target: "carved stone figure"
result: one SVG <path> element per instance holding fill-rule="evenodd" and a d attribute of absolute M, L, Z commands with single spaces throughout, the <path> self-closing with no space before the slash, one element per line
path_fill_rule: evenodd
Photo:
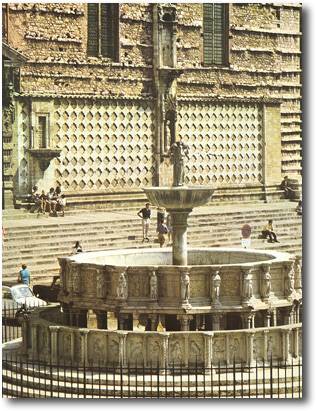
<path fill-rule="evenodd" d="M 213 274 L 212 283 L 212 302 L 217 305 L 220 304 L 219 300 L 220 292 L 221 278 L 219 274 L 219 271 L 217 271 Z"/>
<path fill-rule="evenodd" d="M 171 161 L 173 165 L 173 186 L 183 186 L 184 182 L 184 157 L 189 154 L 188 153 L 188 146 L 182 142 L 181 141 L 173 144 L 172 145 L 170 150 L 171 152 Z"/>
<path fill-rule="evenodd" d="M 94 343 L 93 346 L 93 362 L 96 363 L 102 363 L 104 359 L 105 352 L 104 348 L 104 344 L 102 343 L 100 338 L 97 338 Z"/>
<path fill-rule="evenodd" d="M 290 266 L 287 265 L 286 268 L 287 271 L 285 277 L 285 294 L 286 296 L 290 296 L 293 294 L 294 290 L 295 275 L 294 266 L 294 262 L 293 260 L 290 264 Z"/>
<path fill-rule="evenodd" d="M 261 294 L 262 298 L 267 299 L 269 298 L 271 290 L 271 282 L 270 265 L 266 265 L 264 266 L 263 267 L 263 271 L 261 289 Z"/>
<path fill-rule="evenodd" d="M 72 286 L 72 290 L 74 294 L 80 294 L 81 288 L 81 284 L 80 267 L 79 265 L 72 263 L 70 263 L 69 270 L 69 274 L 71 281 Z"/>
<path fill-rule="evenodd" d="M 248 271 L 244 271 L 243 284 L 243 297 L 244 301 L 246 301 L 250 300 L 253 296 L 253 281 L 252 277 L 251 270 L 246 270 Z"/>
<path fill-rule="evenodd" d="M 131 344 L 130 351 L 130 355 L 129 359 L 133 362 L 135 363 L 137 362 L 139 366 L 142 363 L 143 359 L 143 345 L 142 340 L 136 340 L 135 342 Z"/>
<path fill-rule="evenodd" d="M 180 345 L 179 341 L 177 341 L 172 345 L 171 352 L 171 357 L 172 361 L 176 364 L 180 364 L 182 361 L 182 354 Z"/>
<path fill-rule="evenodd" d="M 120 275 L 117 288 L 117 297 L 121 299 L 127 299 L 128 292 L 127 287 L 127 280 L 124 272 L 123 271 Z"/>
<path fill-rule="evenodd" d="M 302 288 L 301 277 L 301 257 L 297 256 L 295 259 L 295 289 L 300 289 Z"/>
<path fill-rule="evenodd" d="M 201 349 L 196 341 L 191 341 L 190 346 L 190 356 L 194 362 L 200 359 L 201 357 Z"/>
<path fill-rule="evenodd" d="M 160 346 L 159 341 L 151 339 L 148 348 L 148 352 L 150 355 L 150 359 L 151 359 L 153 363 L 158 363 L 160 360 Z"/>
<path fill-rule="evenodd" d="M 97 283 L 96 286 L 97 296 L 98 298 L 102 298 L 105 297 L 105 279 L 104 274 L 102 271 L 98 271 L 97 274 L 96 279 Z"/>
<path fill-rule="evenodd" d="M 156 273 L 155 271 L 152 271 L 150 278 L 150 298 L 154 300 L 156 300 L 158 297 L 158 282 L 157 278 Z"/>
<path fill-rule="evenodd" d="M 188 302 L 188 301 L 190 297 L 190 277 L 188 272 L 183 272 L 181 275 L 181 299 L 184 301 Z"/>

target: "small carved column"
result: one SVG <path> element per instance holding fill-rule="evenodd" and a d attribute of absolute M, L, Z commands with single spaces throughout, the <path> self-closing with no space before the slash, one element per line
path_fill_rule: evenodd
<path fill-rule="evenodd" d="M 52 364 L 56 364 L 58 361 L 58 332 L 60 328 L 59 326 L 49 326 L 50 333 L 51 347 L 51 360 Z"/>
<path fill-rule="evenodd" d="M 190 322 L 193 318 L 193 316 L 191 315 L 178 315 L 177 318 L 180 321 L 181 331 L 190 331 Z"/>
<path fill-rule="evenodd" d="M 126 341 L 127 333 L 125 332 L 121 332 L 118 334 L 119 338 L 119 365 L 123 367 L 127 366 L 126 365 Z"/>
<path fill-rule="evenodd" d="M 212 327 L 213 331 L 218 330 L 222 329 L 221 328 L 220 323 L 222 316 L 222 314 L 213 314 L 212 317 Z"/>
<path fill-rule="evenodd" d="M 211 292 L 212 306 L 217 307 L 221 306 L 221 304 L 219 300 L 220 296 L 220 291 L 221 279 L 219 271 L 217 269 L 212 275 L 212 287 Z"/>
<path fill-rule="evenodd" d="M 262 300 L 266 302 L 269 300 L 271 291 L 271 279 L 270 268 L 270 264 L 266 264 L 262 266 L 261 281 L 261 296 Z"/>
<path fill-rule="evenodd" d="M 270 327 L 271 325 L 271 314 L 272 314 L 270 310 L 267 310 L 265 314 L 264 321 L 264 326 L 266 327 Z"/>
<path fill-rule="evenodd" d="M 273 309 L 272 310 L 272 316 L 273 322 L 273 326 L 277 326 L 277 309 L 275 308 Z"/>
<path fill-rule="evenodd" d="M 80 361 L 81 359 L 81 364 L 87 364 L 88 362 L 88 342 L 87 342 L 89 331 L 88 329 L 81 329 L 79 330 L 80 334 L 80 342 L 81 352 L 81 356 Z"/>
<path fill-rule="evenodd" d="M 181 294 L 181 302 L 182 306 L 190 306 L 189 302 L 190 296 L 190 277 L 189 272 L 187 268 L 180 270 L 181 280 L 181 284 L 180 288 Z"/>
<path fill-rule="evenodd" d="M 247 338 L 247 361 L 249 366 L 253 366 L 254 364 L 254 357 L 253 353 L 254 347 L 254 333 L 248 333 Z"/>
<path fill-rule="evenodd" d="M 287 307 L 283 308 L 282 313 L 283 311 L 283 317 L 284 325 L 288 325 L 292 324 L 293 314 L 293 307 L 291 306 L 289 307 Z"/>
<path fill-rule="evenodd" d="M 204 359 L 205 367 L 208 368 L 210 368 L 212 363 L 212 347 L 213 333 L 203 333 L 204 337 L 204 354 L 205 352 Z"/>
<path fill-rule="evenodd" d="M 244 306 L 248 306 L 252 303 L 253 295 L 253 283 L 252 268 L 248 268 L 250 269 L 243 270 L 242 273 L 242 303 Z"/>
<path fill-rule="evenodd" d="M 247 313 L 242 313 L 242 318 L 243 328 L 248 329 L 254 328 L 254 325 L 255 313 L 251 312 L 245 312 Z"/>

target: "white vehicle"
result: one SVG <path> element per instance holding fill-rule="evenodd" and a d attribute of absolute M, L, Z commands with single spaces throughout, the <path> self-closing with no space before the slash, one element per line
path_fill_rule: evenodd
<path fill-rule="evenodd" d="M 20 284 L 10 287 L 6 286 L 2 286 L 2 316 L 14 318 L 16 311 L 20 309 L 23 305 L 26 309 L 30 309 L 42 306 L 46 306 L 48 303 L 36 297 L 28 286 L 24 284 Z"/>

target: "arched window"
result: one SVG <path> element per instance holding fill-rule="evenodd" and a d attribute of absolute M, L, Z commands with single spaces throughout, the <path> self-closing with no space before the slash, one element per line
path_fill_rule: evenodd
<path fill-rule="evenodd" d="M 88 40 L 87 47 L 87 52 L 89 56 L 103 57 L 107 57 L 118 61 L 119 51 L 119 4 L 107 3 L 88 3 L 88 10 L 87 23 L 88 29 L 87 36 Z"/>
<path fill-rule="evenodd" d="M 209 4 L 203 3 L 203 62 L 205 66 L 214 65 L 224 65 L 228 64 L 228 4 L 218 3 L 213 3 Z"/>

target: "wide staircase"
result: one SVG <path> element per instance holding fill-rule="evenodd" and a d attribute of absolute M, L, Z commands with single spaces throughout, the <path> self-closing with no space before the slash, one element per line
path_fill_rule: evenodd
<path fill-rule="evenodd" d="M 79 239 L 85 251 L 108 249 L 157 247 L 156 239 L 156 210 L 153 210 L 153 216 L 150 231 L 150 243 L 143 243 L 141 221 L 136 215 L 139 208 L 131 205 L 128 209 L 124 208 L 113 210 L 83 210 L 77 209 L 67 210 L 64 217 L 54 217 L 32 214 L 23 210 L 8 210 L 3 213 L 3 226 L 5 230 L 3 241 L 3 283 L 15 283 L 22 263 L 26 263 L 31 272 L 33 284 L 50 282 L 53 275 L 58 274 L 59 268 L 57 257 L 70 255 L 75 242 Z M 296 203 L 284 201 L 269 204 L 261 203 L 218 205 L 197 208 L 189 217 L 188 242 L 190 247 L 216 247 L 220 246 L 235 247 L 241 247 L 241 228 L 244 224 L 248 224 L 252 227 L 251 240 L 251 247 L 261 249 L 272 249 L 289 252 L 298 255 L 302 255 L 302 221 L 295 211 Z M 259 238 L 262 228 L 266 224 L 268 219 L 273 219 L 274 224 L 280 243 L 270 243 Z"/>

